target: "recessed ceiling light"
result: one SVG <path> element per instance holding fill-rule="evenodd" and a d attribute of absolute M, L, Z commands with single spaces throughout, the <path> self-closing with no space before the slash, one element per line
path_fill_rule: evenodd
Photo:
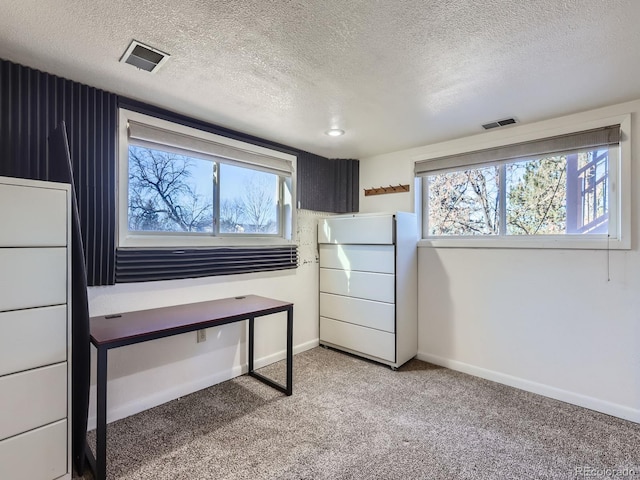
<path fill-rule="evenodd" d="M 324 133 L 327 135 L 335 137 L 344 135 L 345 133 L 345 131 L 341 129 L 335 128 L 333 128 L 328 130 Z"/>

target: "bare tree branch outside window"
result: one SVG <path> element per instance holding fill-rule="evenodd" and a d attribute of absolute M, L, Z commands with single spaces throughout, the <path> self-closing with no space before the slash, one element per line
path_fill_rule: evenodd
<path fill-rule="evenodd" d="M 429 234 L 434 236 L 455 235 L 496 235 L 501 233 L 501 218 L 505 219 L 504 231 L 509 235 L 550 235 L 572 233 L 606 233 L 608 216 L 608 163 L 607 150 L 595 150 L 576 153 L 552 155 L 548 157 L 515 161 L 505 164 L 428 175 L 428 216 Z M 500 194 L 505 196 L 506 211 L 501 216 L 500 207 Z M 568 169 L 568 157 L 574 158 L 573 169 Z M 505 185 L 500 185 L 501 171 L 504 175 Z M 567 194 L 569 190 L 574 192 L 573 196 Z"/>
<path fill-rule="evenodd" d="M 476 235 L 497 234 L 499 230 L 498 199 L 498 186 L 499 176 L 498 167 L 486 167 L 486 168 L 444 173 L 430 176 L 429 181 L 429 222 L 431 235 Z"/>
<path fill-rule="evenodd" d="M 219 164 L 220 194 L 219 209 L 213 202 L 215 162 L 137 146 L 129 146 L 129 231 L 188 232 L 214 233 L 214 217 L 219 218 L 219 229 L 220 233 L 279 234 L 278 217 L 278 193 L 279 177 L 275 174 L 228 164 Z"/>
<path fill-rule="evenodd" d="M 135 231 L 172 231 L 195 232 L 211 231 L 213 220 L 212 203 L 199 193 L 193 181 L 193 173 L 195 166 L 195 160 L 186 156 L 130 145 L 129 152 L 129 229 Z"/>

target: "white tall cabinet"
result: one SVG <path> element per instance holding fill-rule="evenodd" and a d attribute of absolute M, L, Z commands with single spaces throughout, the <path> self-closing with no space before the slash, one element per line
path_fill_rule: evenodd
<path fill-rule="evenodd" d="M 415 213 L 398 212 L 394 214 L 363 214 L 339 215 L 319 220 L 318 239 L 320 258 L 320 344 L 349 352 L 397 368 L 415 356 L 417 352 L 417 226 Z"/>
<path fill-rule="evenodd" d="M 70 386 L 71 371 L 70 252 L 70 187 L 65 184 L 0 177 L 0 478 L 15 480 L 71 479 Z"/>

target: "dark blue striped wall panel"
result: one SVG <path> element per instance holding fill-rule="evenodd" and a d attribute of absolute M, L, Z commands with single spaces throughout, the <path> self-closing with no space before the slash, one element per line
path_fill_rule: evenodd
<path fill-rule="evenodd" d="M 48 137 L 61 120 L 66 122 L 78 198 L 79 213 L 87 264 L 87 276 L 89 285 L 102 285 L 113 284 L 115 279 L 115 210 L 117 95 L 6 61 L 0 61 L 0 175 L 48 181 L 51 167 L 48 145 Z"/>
<path fill-rule="evenodd" d="M 359 160 L 355 159 L 334 159 L 332 160 L 336 165 L 336 178 L 333 191 L 336 198 L 336 212 L 344 213 L 359 212 Z"/>
<path fill-rule="evenodd" d="M 185 249 L 178 250 L 170 249 L 117 249 L 116 283 L 125 283 L 225 275 L 292 269 L 297 268 L 298 261 L 297 246 L 293 244 L 288 246 L 233 248 Z"/>
<path fill-rule="evenodd" d="M 354 159 L 328 159 L 324 157 L 306 152 L 299 152 L 298 157 L 297 188 L 300 193 L 298 197 L 300 208 L 317 211 L 337 213 L 346 213 L 357 212 L 359 208 L 359 161 Z"/>

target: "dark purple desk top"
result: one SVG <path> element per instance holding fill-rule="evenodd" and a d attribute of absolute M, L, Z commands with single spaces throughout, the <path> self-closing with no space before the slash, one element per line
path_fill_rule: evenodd
<path fill-rule="evenodd" d="M 168 336 L 190 330 L 199 330 L 198 326 L 206 328 L 252 317 L 285 311 L 294 304 L 255 295 L 244 296 L 144 310 L 113 315 L 94 317 L 90 318 L 90 333 L 91 341 L 95 346 L 132 340 L 134 344 L 137 337 L 142 341 L 147 337 L 154 335 L 159 336 Z"/>

